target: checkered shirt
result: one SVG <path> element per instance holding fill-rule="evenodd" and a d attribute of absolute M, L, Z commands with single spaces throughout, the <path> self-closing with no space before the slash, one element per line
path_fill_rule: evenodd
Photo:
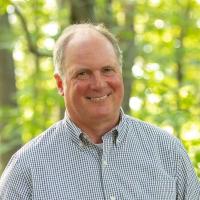
<path fill-rule="evenodd" d="M 40 135 L 22 147 L 19 151 L 14 154 L 6 168 L 0 180 L 0 199 L 3 200 L 99 200 L 200 200 L 200 185 L 187 154 L 180 142 L 175 138 L 162 130 L 149 124 L 133 118 L 122 113 L 119 125 L 107 133 L 103 137 L 103 147 L 100 148 L 90 142 L 78 127 L 67 117 L 57 123 Z"/>

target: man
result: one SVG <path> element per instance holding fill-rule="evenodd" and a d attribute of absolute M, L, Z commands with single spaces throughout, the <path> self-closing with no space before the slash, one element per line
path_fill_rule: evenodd
<path fill-rule="evenodd" d="M 54 125 L 20 149 L 12 158 L 1 178 L 0 185 L 0 199 L 7 200 L 24 200 L 29 199 L 40 200 L 82 199 L 87 200 L 120 200 L 195 200 L 200 200 L 200 185 L 185 150 L 179 141 L 165 132 L 149 124 L 125 115 L 120 107 L 122 102 L 124 92 L 123 85 L 121 63 L 121 53 L 115 38 L 103 27 L 90 24 L 70 25 L 58 40 L 54 51 L 55 77 L 59 92 L 64 98 L 66 109 L 65 118 Z"/>

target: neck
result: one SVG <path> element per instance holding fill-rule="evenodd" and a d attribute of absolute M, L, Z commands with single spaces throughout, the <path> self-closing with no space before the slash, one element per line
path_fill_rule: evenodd
<path fill-rule="evenodd" d="M 85 121 L 87 120 L 81 121 L 75 121 L 71 118 L 72 120 L 83 132 L 87 134 L 87 135 L 91 141 L 92 142 L 96 144 L 102 143 L 102 136 L 104 135 L 117 125 L 119 123 L 119 119 L 120 117 L 118 114 L 116 117 L 110 120 L 106 119 L 102 120 L 91 120 Z"/>

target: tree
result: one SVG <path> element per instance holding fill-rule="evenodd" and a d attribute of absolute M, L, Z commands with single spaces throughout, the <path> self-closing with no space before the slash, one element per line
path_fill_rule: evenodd
<path fill-rule="evenodd" d="M 77 23 L 84 22 L 84 23 L 89 21 L 90 22 L 95 22 L 94 6 L 95 2 L 96 1 L 90 0 L 81 1 L 79 0 L 70 0 L 70 23 Z"/>
<path fill-rule="evenodd" d="M 13 153 L 18 149 L 22 142 L 18 138 L 19 132 L 13 130 L 10 134 L 6 133 L 8 126 L 7 122 L 10 120 L 9 113 L 11 113 L 14 118 L 14 114 L 13 112 L 17 109 L 16 94 L 17 89 L 16 88 L 15 74 L 14 70 L 15 68 L 13 59 L 12 55 L 13 51 L 13 37 L 12 30 L 9 24 L 8 18 L 8 14 L 7 13 L 0 15 L 0 28 L 1 26 L 0 33 L 0 75 L 0 108 L 1 106 L 0 115 L 0 146 L 1 144 L 0 153 L 0 164 L 1 162 L 0 170 L 4 168 Z"/>

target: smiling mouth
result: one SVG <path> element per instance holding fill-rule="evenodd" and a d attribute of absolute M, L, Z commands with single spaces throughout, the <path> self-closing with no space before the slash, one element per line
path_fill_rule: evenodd
<path fill-rule="evenodd" d="M 111 95 L 112 94 L 107 94 L 109 95 L 105 95 L 100 97 L 88 97 L 86 98 L 93 102 L 97 102 L 105 100 L 105 99 Z"/>

